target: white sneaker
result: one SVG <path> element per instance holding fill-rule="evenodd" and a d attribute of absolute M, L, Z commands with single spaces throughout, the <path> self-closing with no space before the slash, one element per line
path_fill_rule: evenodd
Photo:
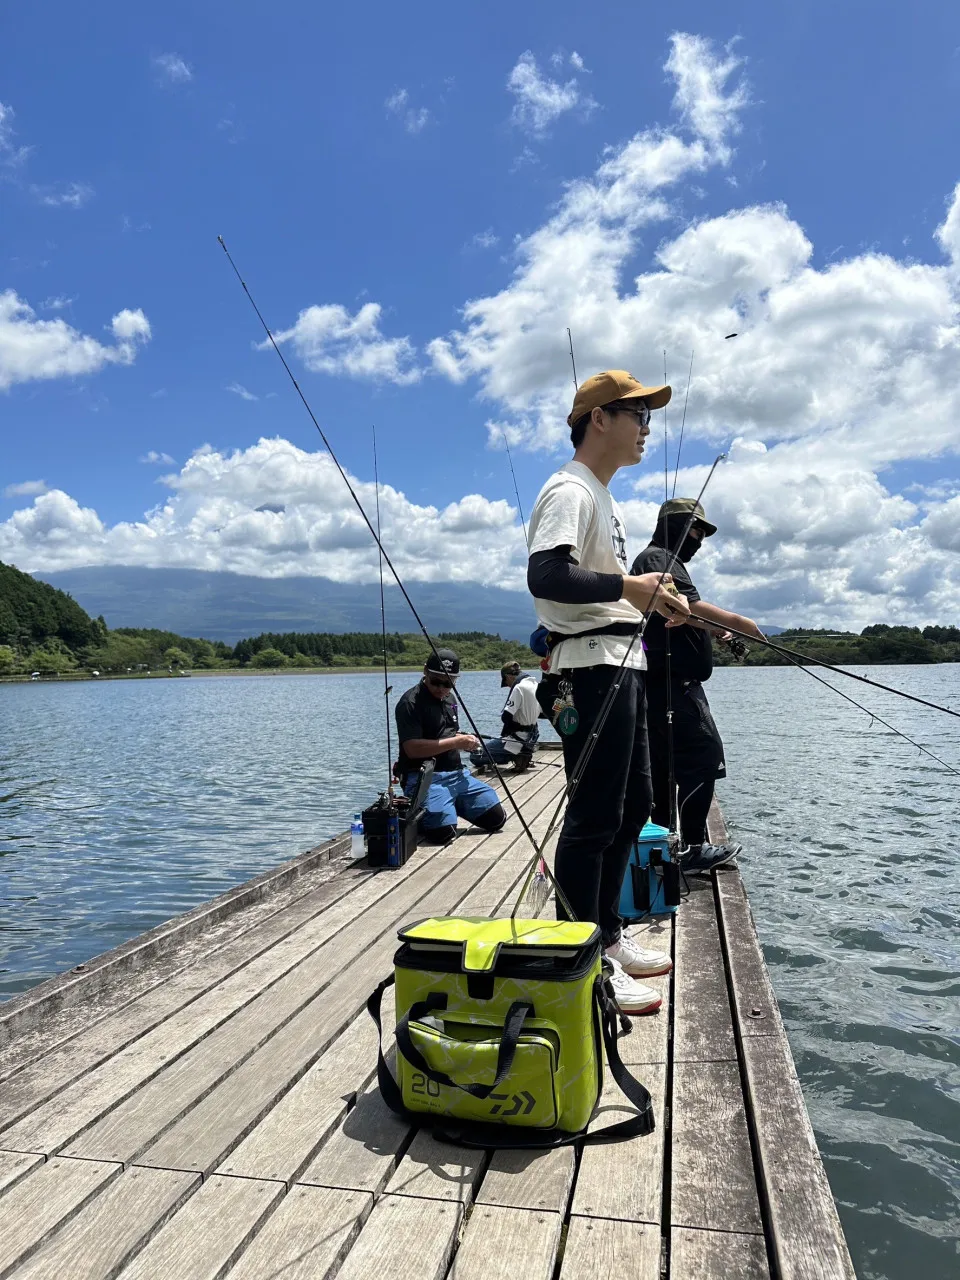
<path fill-rule="evenodd" d="M 662 1003 L 662 997 L 658 992 L 634 980 L 624 969 L 621 964 L 607 953 L 607 958 L 610 962 L 613 970 L 610 980 L 617 1005 L 621 1013 L 631 1016 L 655 1012 Z"/>
<path fill-rule="evenodd" d="M 673 966 L 671 958 L 664 953 L 642 947 L 624 931 L 616 944 L 606 950 L 606 956 L 620 964 L 629 976 L 654 976 L 669 973 Z"/>

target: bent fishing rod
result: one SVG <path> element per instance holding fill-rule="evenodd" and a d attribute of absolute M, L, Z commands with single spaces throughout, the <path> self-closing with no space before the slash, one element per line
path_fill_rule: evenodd
<path fill-rule="evenodd" d="M 443 665 L 439 652 L 362 503 L 274 337 L 225 243 L 221 234 L 217 239 L 273 348 L 316 429 L 329 455 L 346 486 L 354 503 L 376 544 L 384 562 L 392 574 L 422 634 L 443 671 Z M 491 764 L 524 833 L 540 857 L 540 848 L 497 763 L 491 760 Z M 474 735 L 482 743 L 482 737 L 471 713 L 458 689 L 459 704 L 463 709 Z"/>
<path fill-rule="evenodd" d="M 949 715 L 960 718 L 960 712 L 860 675 L 825 661 L 814 656 L 779 645 L 765 637 L 761 640 L 754 634 L 740 631 L 730 625 L 722 628 L 743 639 L 762 644 L 777 653 L 787 657 L 797 665 L 808 663 L 828 669 L 834 673 L 857 681 Z"/>

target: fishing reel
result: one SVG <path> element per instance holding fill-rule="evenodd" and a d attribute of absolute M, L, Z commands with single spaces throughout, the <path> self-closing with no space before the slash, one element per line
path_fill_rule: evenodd
<path fill-rule="evenodd" d="M 724 643 L 737 660 L 743 660 L 749 652 L 747 644 L 741 639 L 737 637 L 733 637 Z"/>

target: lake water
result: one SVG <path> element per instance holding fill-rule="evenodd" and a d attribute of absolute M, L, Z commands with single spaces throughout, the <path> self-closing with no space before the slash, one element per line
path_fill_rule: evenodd
<path fill-rule="evenodd" d="M 731 831 L 746 847 L 740 861 L 810 1110 L 859 1276 L 943 1280 L 960 1275 L 960 825 L 957 821 L 960 781 L 796 669 L 719 669 L 710 685 L 711 700 L 727 744 L 729 777 L 719 794 Z M 85 960 L 337 833 L 382 788 L 386 772 L 382 676 L 371 675 L 211 677 L 172 680 L 0 686 L 0 1000 Z M 954 719 L 836 677 L 848 693 L 959 768 L 960 740 Z M 864 669 L 873 678 L 960 709 L 960 666 Z M 464 675 L 461 690 L 483 730 L 496 731 L 502 698 L 495 672 Z M 415 679 L 400 674 L 392 680 L 398 694 Z"/>

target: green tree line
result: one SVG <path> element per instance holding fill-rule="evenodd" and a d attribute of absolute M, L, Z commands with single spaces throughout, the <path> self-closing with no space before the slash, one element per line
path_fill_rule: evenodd
<path fill-rule="evenodd" d="M 111 675 L 202 670 L 363 667 L 381 666 L 385 639 L 378 633 L 266 632 L 231 645 L 157 629 L 129 628 L 109 629 L 103 617 L 91 618 L 68 594 L 0 562 L 0 677 L 39 673 L 45 676 L 98 672 Z M 841 665 L 960 662 L 960 626 L 939 625 L 922 628 L 873 624 L 859 633 L 797 628 L 773 637 L 774 641 L 830 663 Z M 439 634 L 435 642 L 456 649 L 464 669 L 495 669 L 512 659 L 533 670 L 539 661 L 524 644 L 479 631 Z M 425 640 L 417 634 L 389 633 L 386 638 L 387 659 L 392 667 L 422 667 L 430 651 Z M 789 660 L 757 644 L 751 644 L 745 665 L 787 665 Z M 724 646 L 716 646 L 717 665 L 731 665 L 736 661 Z"/>

